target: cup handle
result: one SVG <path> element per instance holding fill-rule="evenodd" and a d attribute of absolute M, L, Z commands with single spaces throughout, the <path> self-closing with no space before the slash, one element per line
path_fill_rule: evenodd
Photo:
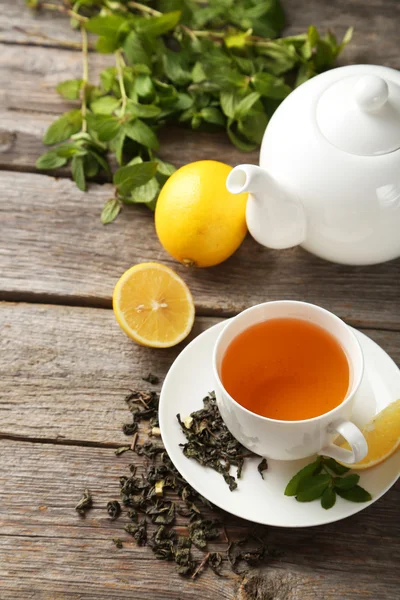
<path fill-rule="evenodd" d="M 319 454 L 326 456 L 347 464 L 352 464 L 357 463 L 363 459 L 368 454 L 368 445 L 363 435 L 357 426 L 350 422 L 351 421 L 339 420 L 332 423 L 329 427 L 329 432 L 331 433 L 336 432 L 344 437 L 352 449 L 349 450 L 342 448 L 332 443 L 321 449 L 318 453 Z"/>

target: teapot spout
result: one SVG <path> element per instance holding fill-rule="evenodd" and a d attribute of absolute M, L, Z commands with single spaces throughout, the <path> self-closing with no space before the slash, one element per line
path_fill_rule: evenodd
<path fill-rule="evenodd" d="M 306 231 L 306 219 L 303 205 L 299 199 L 286 191 L 263 169 L 257 166 L 245 164 L 235 167 L 229 174 L 226 184 L 228 191 L 234 194 L 249 193 L 246 211 L 247 226 L 252 236 L 262 245 L 275 249 L 283 249 L 292 247 L 302 243 L 305 239 Z"/>

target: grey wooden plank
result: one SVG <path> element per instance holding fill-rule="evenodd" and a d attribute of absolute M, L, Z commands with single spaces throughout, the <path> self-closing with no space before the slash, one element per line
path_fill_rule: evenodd
<path fill-rule="evenodd" d="M 332 264 L 317 258 L 298 248 L 282 251 L 267 250 L 248 237 L 234 256 L 221 265 L 210 269 L 186 269 L 164 252 L 155 233 L 152 212 L 140 207 L 126 207 L 115 223 L 106 227 L 101 225 L 99 217 L 103 204 L 114 193 L 111 185 L 92 185 L 88 194 L 79 191 L 70 180 L 26 173 L 0 172 L 0 179 L 3 201 L 0 205 L 1 232 L 0 241 L 0 296 L 9 299 L 47 299 L 56 302 L 110 306 L 113 288 L 120 275 L 134 263 L 155 260 L 169 265 L 181 274 L 192 290 L 199 313 L 229 315 L 260 302 L 277 299 L 300 299 L 323 305 L 356 326 L 399 329 L 400 260 L 371 267 L 350 267 Z"/>
<path fill-rule="evenodd" d="M 344 63 L 364 62 L 376 64 L 380 63 L 399 68 L 398 23 L 400 16 L 400 6 L 397 0 L 323 0 L 281 0 L 287 16 L 287 26 L 284 33 L 290 35 L 305 31 L 311 23 L 323 30 L 332 29 L 341 37 L 349 26 L 355 26 L 355 33 L 353 42 L 342 59 Z M 0 41 L 11 43 L 40 43 L 44 45 L 53 45 L 70 41 L 79 43 L 79 33 L 70 29 L 68 18 L 56 12 L 44 11 L 37 13 L 28 9 L 23 0 L 16 0 L 10 4 L 7 0 L 0 0 Z M 41 39 L 34 34 L 42 33 L 52 39 Z"/>
<path fill-rule="evenodd" d="M 74 307 L 3 303 L 0 307 L 0 390 L 0 431 L 3 435 L 56 440 L 121 445 L 127 441 L 120 428 L 130 417 L 123 398 L 132 389 L 147 389 L 151 386 L 140 379 L 151 371 L 163 379 L 173 361 L 185 344 L 166 350 L 144 348 L 129 340 L 117 325 L 111 310 Z M 400 364 L 399 332 L 368 330 L 368 334 L 375 340 Z M 197 319 L 189 340 L 220 320 L 202 317 Z"/>
<path fill-rule="evenodd" d="M 112 523 L 105 512 L 107 500 L 118 498 L 118 477 L 127 470 L 131 457 L 126 455 L 116 458 L 110 449 L 60 446 L 48 444 L 34 444 L 0 440 L 0 452 L 2 469 L 0 492 L 0 575 L 2 598 L 60 599 L 76 600 L 75 594 L 86 600 L 124 599 L 140 597 L 151 600 L 183 600 L 201 597 L 205 600 L 236 598 L 247 600 L 270 598 L 285 600 L 355 599 L 360 596 L 371 600 L 396 598 L 398 579 L 397 565 L 400 557 L 398 543 L 399 528 L 398 507 L 400 487 L 396 487 L 367 510 L 341 522 L 314 528 L 289 529 L 281 528 L 258 528 L 259 533 L 267 533 L 270 547 L 280 551 L 280 556 L 267 559 L 265 567 L 247 572 L 243 578 L 234 576 L 226 569 L 227 578 L 219 578 L 206 571 L 197 581 L 183 580 L 175 574 L 173 565 L 155 560 L 149 548 L 138 548 L 122 529 L 127 520 L 124 515 Z M 252 525 L 219 511 L 230 539 L 241 538 Z M 74 506 L 86 485 L 93 493 L 94 507 L 83 520 L 75 513 Z M 124 539 L 124 550 L 116 550 L 112 542 L 114 535 Z M 223 550 L 227 542 L 216 542 L 213 548 Z"/>

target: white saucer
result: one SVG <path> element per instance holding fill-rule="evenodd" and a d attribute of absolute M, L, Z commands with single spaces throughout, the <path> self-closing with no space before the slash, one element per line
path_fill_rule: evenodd
<path fill-rule="evenodd" d="M 323 509 L 318 501 L 307 503 L 298 503 L 295 498 L 284 496 L 285 486 L 291 477 L 303 466 L 311 462 L 311 458 L 299 461 L 268 461 L 269 468 L 264 473 L 264 481 L 256 469 L 259 459 L 252 459 L 246 463 L 237 489 L 231 492 L 221 475 L 211 469 L 200 466 L 197 462 L 184 456 L 179 444 L 186 441 L 176 418 L 178 412 L 183 417 L 203 407 L 202 398 L 214 389 L 212 366 L 212 350 L 218 335 L 224 325 L 223 321 L 205 331 L 190 343 L 177 358 L 170 369 L 163 385 L 160 399 L 159 414 L 161 432 L 164 445 L 174 465 L 191 486 L 215 505 L 241 518 L 267 525 L 292 527 L 315 526 L 340 520 L 361 511 L 381 497 L 399 478 L 400 457 L 398 452 L 382 464 L 364 472 L 360 471 L 360 484 L 370 492 L 373 498 L 369 503 L 354 503 L 338 498 L 334 507 L 328 510 Z M 365 375 L 356 399 L 353 416 L 354 422 L 360 426 L 393 401 L 400 397 L 400 371 L 391 358 L 378 345 L 365 335 L 355 331 L 364 352 L 365 362 Z"/>

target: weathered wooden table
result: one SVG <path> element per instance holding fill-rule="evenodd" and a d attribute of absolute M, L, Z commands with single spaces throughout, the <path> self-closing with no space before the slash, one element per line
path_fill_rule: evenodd
<path fill-rule="evenodd" d="M 400 486 L 396 486 L 373 506 L 345 521 L 321 527 L 290 530 L 269 528 L 270 543 L 284 552 L 265 566 L 238 577 L 218 578 L 208 571 L 195 582 L 179 578 L 171 564 L 155 560 L 149 549 L 137 547 L 129 538 L 121 551 L 110 540 L 122 531 L 122 521 L 110 522 L 104 508 L 108 499 L 118 497 L 118 478 L 128 465 L 129 457 L 114 458 L 113 449 L 125 441 L 120 426 L 128 417 L 123 398 L 127 389 L 144 385 L 140 378 L 150 370 L 162 377 L 184 345 L 167 351 L 140 348 L 128 340 L 116 325 L 111 308 L 111 294 L 116 280 L 127 267 L 144 260 L 159 260 L 176 268 L 190 285 L 196 302 L 197 318 L 192 337 L 211 325 L 257 302 L 282 298 L 303 299 L 323 305 L 377 341 L 400 363 L 400 261 L 367 268 L 344 267 L 321 261 L 299 249 L 277 252 L 266 250 L 248 238 L 233 258 L 217 268 L 191 272 L 173 262 L 161 249 L 153 229 L 152 215 L 144 209 L 125 210 L 114 225 L 104 228 L 98 219 L 102 206 L 111 193 L 111 185 L 91 184 L 89 194 L 80 193 L 62 170 L 57 178 L 37 173 L 33 164 L 42 150 L 41 137 L 49 123 L 68 106 L 53 90 L 59 80 L 80 76 L 80 55 L 65 46 L 79 39 L 61 15 L 35 17 L 20 0 L 1 0 L 0 113 L 0 321 L 1 325 L 0 474 L 0 599 L 7 600 L 211 599 L 234 598 L 250 600 L 399 599 Z M 355 25 L 355 39 L 342 57 L 342 62 L 380 63 L 400 69 L 400 3 L 396 0 L 285 0 L 292 33 L 303 30 L 311 22 L 322 28 L 332 27 L 341 35 L 349 24 Z M 222 137 L 169 129 L 163 133 L 162 156 L 178 164 L 203 158 L 216 158 L 235 165 L 244 158 Z M 81 520 L 73 508 L 85 485 L 94 493 L 94 508 Z M 250 524 L 225 515 L 230 536 L 245 532 Z M 95 77 L 108 58 L 90 54 L 91 77 Z M 256 163 L 257 152 L 245 158 Z"/>

